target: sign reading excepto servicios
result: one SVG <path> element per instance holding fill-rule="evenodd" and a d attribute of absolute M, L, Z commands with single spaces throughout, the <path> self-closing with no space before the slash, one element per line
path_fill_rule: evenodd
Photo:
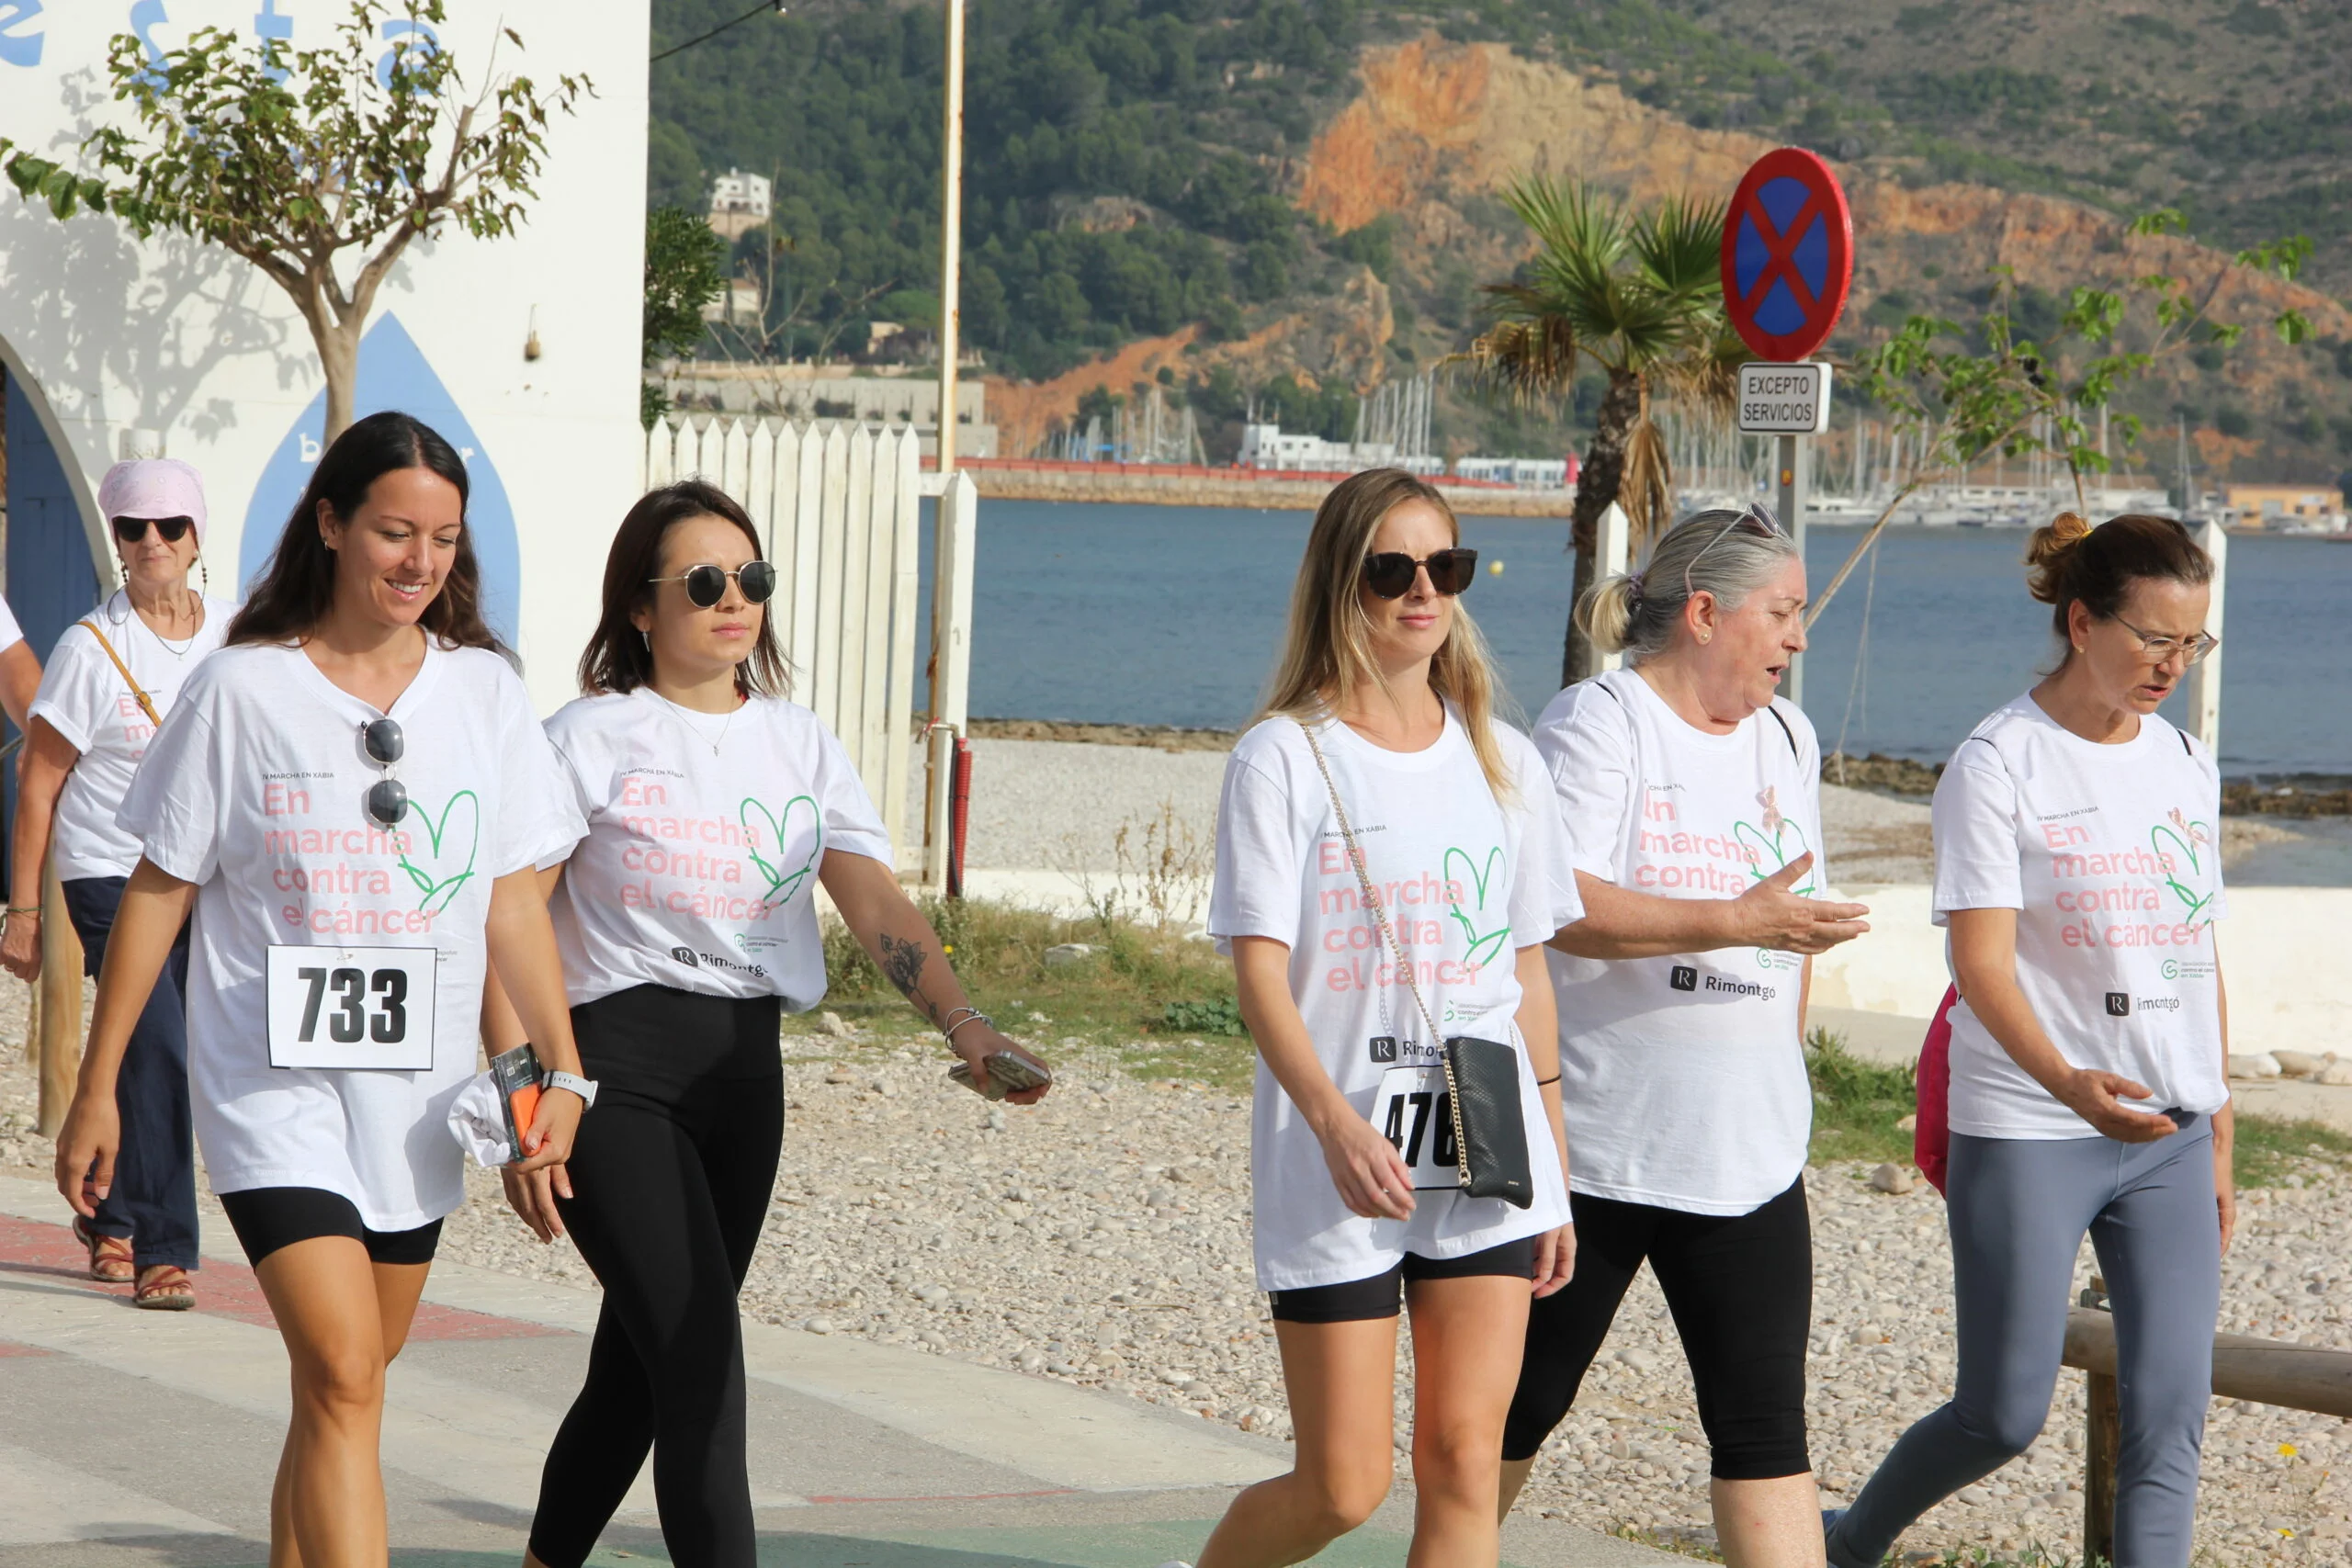
<path fill-rule="evenodd" d="M 1789 364 L 1752 362 L 1737 367 L 1736 427 L 1745 434 L 1804 434 L 1823 433 L 1827 427 L 1832 378 L 1830 366 L 1817 362 Z"/>

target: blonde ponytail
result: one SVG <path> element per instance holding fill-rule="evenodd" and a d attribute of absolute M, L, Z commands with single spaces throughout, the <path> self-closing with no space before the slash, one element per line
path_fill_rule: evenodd
<path fill-rule="evenodd" d="M 1626 645 L 1639 592 L 1639 580 L 1630 574 L 1620 573 L 1609 576 L 1589 586 L 1575 608 L 1575 619 L 1593 647 L 1604 655 L 1621 652 Z"/>

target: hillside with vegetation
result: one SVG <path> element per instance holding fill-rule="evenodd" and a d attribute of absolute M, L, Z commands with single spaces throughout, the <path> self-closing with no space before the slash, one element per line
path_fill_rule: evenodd
<path fill-rule="evenodd" d="M 2122 220 L 2159 205 L 2181 209 L 2200 238 L 2222 248 L 2297 231 L 2318 242 L 2306 279 L 2331 296 L 2352 291 L 2352 104 L 2337 85 L 2352 49 L 2352 11 L 2315 0 L 2090 0 L 2065 9 L 2015 0 L 1510 0 L 1430 8 L 1332 0 L 990 0 L 969 12 L 964 327 L 1033 437 L 1045 419 L 1132 390 L 1117 378 L 1137 364 L 1223 434 L 1250 400 L 1294 426 L 1348 435 L 1360 392 L 1425 369 L 1478 330 L 1482 284 L 1510 276 L 1526 244 L 1496 190 L 1536 167 L 1635 195 L 1723 190 L 1757 147 L 1795 141 L 1837 158 L 1858 204 L 1857 298 L 1833 350 L 1857 352 L 1919 309 L 1967 322 L 1984 307 L 1989 266 L 2016 267 L 2030 317 L 2136 260 Z M 653 67 L 650 202 L 698 208 L 713 175 L 735 166 L 775 179 L 775 224 L 737 243 L 737 265 L 775 273 L 767 310 L 780 353 L 861 343 L 865 320 L 936 321 L 940 28 L 935 8 L 813 0 L 783 20 L 757 20 Z M 2297 352 L 2200 353 L 2130 405 L 2152 423 L 2187 422 L 2211 472 L 2332 478 L 2352 457 L 2352 319 L 2315 295 L 2320 342 Z M 1456 391 L 1440 400 L 1436 433 L 1450 449 L 1555 451 L 1589 421 L 1589 397 L 1558 419 L 1496 408 Z M 656 0 L 656 50 L 736 15 L 735 0 Z"/>

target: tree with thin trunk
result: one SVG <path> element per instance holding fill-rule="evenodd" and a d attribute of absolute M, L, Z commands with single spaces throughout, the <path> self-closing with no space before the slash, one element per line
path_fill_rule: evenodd
<path fill-rule="evenodd" d="M 543 95 L 527 77 L 497 74 L 494 45 L 482 89 L 469 96 L 454 56 L 439 43 L 444 0 L 356 0 L 329 48 L 289 52 L 277 39 L 254 42 L 217 28 L 198 28 L 184 48 L 157 53 L 131 33 L 114 37 L 107 63 L 117 100 L 129 104 L 130 126 L 102 126 L 79 145 L 98 173 L 85 175 L 0 139 L 0 166 L 28 199 L 43 200 L 61 221 L 85 208 L 116 215 L 144 239 L 158 230 L 184 232 L 243 257 L 289 295 L 313 336 L 326 383 L 325 438 L 330 441 L 352 422 L 360 342 L 381 285 L 410 245 L 454 229 L 481 240 L 510 235 L 523 221 L 543 159 L 548 118 L 594 89 L 584 76 L 563 75 Z M 520 50 L 520 37 L 502 27 L 503 39 Z"/>
<path fill-rule="evenodd" d="M 1639 211 L 1623 207 L 1577 183 L 1536 178 L 1514 183 L 1504 198 L 1528 228 L 1538 248 L 1510 281 L 1487 286 L 1495 321 L 1456 361 L 1467 366 L 1475 382 L 1525 403 L 1557 407 L 1588 357 L 1605 373 L 1606 386 L 1579 477 L 1573 511 L 1574 598 L 1593 582 L 1599 521 L 1612 501 L 1624 506 L 1637 545 L 1673 517 L 1672 476 L 1667 444 L 1653 418 L 1653 404 L 1664 397 L 1707 419 L 1729 416 L 1738 365 L 1751 356 L 1727 327 L 1720 295 L 1720 252 L 1724 207 L 1675 197 Z M 1562 682 L 1571 682 L 1590 672 L 1589 649 L 1571 614 L 1565 638 Z"/>

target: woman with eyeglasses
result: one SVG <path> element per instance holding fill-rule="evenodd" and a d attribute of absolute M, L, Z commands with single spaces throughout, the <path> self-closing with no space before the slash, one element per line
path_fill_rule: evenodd
<path fill-rule="evenodd" d="M 1664 1292 L 1682 1343 L 1711 1452 L 1711 1503 L 1726 1561 L 1745 1568 L 1798 1568 L 1821 1560 L 1804 1404 L 1813 1260 L 1804 1178 L 1813 1102 L 1801 1045 L 1811 957 L 1865 931 L 1863 906 L 1823 902 L 1818 741 L 1803 712 L 1775 694 L 1792 658 L 1805 648 L 1804 560 L 1768 510 L 1703 512 L 1667 530 L 1639 571 L 1597 582 L 1576 609 L 1594 646 L 1628 664 L 1566 688 L 1547 705 L 1533 732 L 1571 840 L 1584 918 L 1557 935 L 1549 956 L 1579 1241 L 1577 1274 L 1564 1292 L 1535 1304 L 1504 1446 L 1506 1511 L 1604 1342 L 1625 1291 L 1645 1261 Z"/>
<path fill-rule="evenodd" d="M 594 1087 L 579 1076 L 552 930 L 534 869 L 582 831 L 524 689 L 481 618 L 464 463 L 438 434 L 408 416 L 386 412 L 353 423 L 325 451 L 224 647 L 191 673 L 148 748 L 116 820 L 141 847 L 109 932 L 76 1094 L 57 1143 L 56 1179 L 75 1212 L 92 1218 L 114 1184 L 124 1135 L 116 1090 L 130 1039 L 192 908 L 186 993 L 190 1102 L 210 1183 L 255 1271 L 291 1360 L 293 1409 L 270 1508 L 274 1562 L 383 1562 L 387 1524 L 378 1444 L 387 1365 L 403 1344 L 446 1215 L 463 1201 L 459 1147 L 447 1126 L 451 1103 L 476 1070 L 483 976 L 494 964 L 554 1077 L 525 1140 L 527 1168 L 562 1160 Z"/>
<path fill-rule="evenodd" d="M 1414 1352 L 1414 1562 L 1494 1563 L 1499 1548 L 1495 1500 L 1502 1432 L 1530 1299 L 1558 1290 L 1572 1269 L 1554 1025 L 1542 945 L 1577 915 L 1564 840 L 1534 748 L 1494 716 L 1498 689 L 1480 633 L 1460 604 L 1477 561 L 1440 492 L 1402 469 L 1374 469 L 1342 479 L 1317 509 L 1292 597 L 1286 642 L 1261 721 L 1238 742 L 1224 776 L 1209 931 L 1233 961 L 1241 1010 L 1260 1051 L 1252 1138 L 1253 1229 L 1259 1284 L 1268 1292 L 1296 1440 L 1294 1470 L 1242 1492 L 1207 1542 L 1199 1568 L 1253 1568 L 1302 1562 L 1369 1517 L 1390 1486 L 1397 1314 L 1409 1306 Z M 1490 1108 L 1519 1122 L 1530 1167 L 1521 1204 L 1457 1191 L 1459 1163 L 1442 1054 L 1454 1036 L 1501 1043 L 1514 1053 L 1517 1093 Z"/>
<path fill-rule="evenodd" d="M 1945 927 L 1959 999 L 1951 1009 L 1947 1213 L 1953 1255 L 1958 1373 L 1953 1399 L 1909 1427 L 1847 1510 L 1826 1517 L 1827 1557 L 1838 1568 L 1875 1568 L 1907 1526 L 1944 1497 L 1996 1471 L 2035 1441 L 2051 1406 L 2081 1239 L 2089 1234 L 2111 1296 L 2123 1410 L 2115 1492 L 2115 1561 L 2131 1568 L 2184 1568 L 2189 1561 L 2221 1268 L 2234 1225 L 2226 1007 L 2213 923 L 2226 912 L 2220 864 L 2220 781 L 2211 753 L 2155 712 L 2216 640 L 2206 635 L 2212 563 L 2176 520 L 2128 513 L 2094 527 L 2069 513 L 2035 533 L 2027 557 L 2032 597 L 2050 605 L 2062 656 L 2054 671 L 1983 721 L 1954 752 L 1935 791 L 1933 919 Z"/>
<path fill-rule="evenodd" d="M 768 1211 L 784 1128 L 779 1015 L 816 1008 L 828 984 L 815 896 L 820 884 L 852 932 L 987 1091 L 1029 1104 L 1046 1092 L 1045 1070 L 970 1006 L 932 928 L 898 884 L 888 832 L 844 748 L 810 710 L 787 699 L 788 673 L 767 609 L 779 581 L 743 508 L 713 485 L 687 480 L 647 493 L 623 519 L 607 557 L 601 621 L 579 663 L 583 694 L 547 722 L 588 833 L 565 858 L 544 862 L 577 1041 L 601 1097 L 565 1164 L 507 1172 L 509 1201 L 544 1242 L 568 1231 L 605 1290 L 585 1380 L 549 1450 L 526 1562 L 538 1568 L 575 1568 L 587 1557 L 650 1452 L 664 1543 L 679 1563 L 749 1568 L 758 1560 L 747 1467 L 746 1390 L 737 1300 Z M 492 1000 L 494 1047 L 523 1038 Z"/>
<path fill-rule="evenodd" d="M 59 878 L 65 909 L 83 945 L 85 975 L 97 974 L 123 889 L 141 851 L 114 818 L 157 728 L 194 670 L 220 644 L 237 605 L 195 592 L 187 580 L 201 552 L 207 513 L 200 478 L 186 462 L 155 459 L 119 462 L 101 480 L 97 501 L 112 525 L 122 563 L 124 586 L 58 639 L 31 709 L 14 835 L 7 916 L 0 933 L 0 964 L 26 981 L 37 980 L 41 964 L 40 894 L 45 859 Z M 186 1310 L 196 1301 L 189 1272 L 200 1267 L 183 1010 L 188 941 L 184 928 L 131 1032 L 115 1084 L 121 1140 L 112 1186 L 92 1218 L 74 1222 L 95 1279 L 133 1285 L 133 1304 L 154 1310 Z"/>

